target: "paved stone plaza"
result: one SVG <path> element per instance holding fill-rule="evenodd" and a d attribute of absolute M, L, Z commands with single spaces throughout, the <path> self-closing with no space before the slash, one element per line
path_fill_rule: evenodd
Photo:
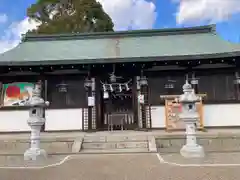
<path fill-rule="evenodd" d="M 231 165 L 231 166 L 235 165 L 235 164 L 240 166 L 240 153 L 238 152 L 233 152 L 231 153 L 210 153 L 206 154 L 204 158 L 186 158 L 182 157 L 179 153 L 177 153 L 161 154 L 161 158 L 162 158 L 167 162 L 170 164 L 176 164 L 174 163 L 185 165 L 197 164 L 202 165 L 214 165 L 218 166 L 220 165 L 222 166 L 226 164 L 227 165 Z"/>
<path fill-rule="evenodd" d="M 173 136 L 168 133 L 160 131 L 146 132 L 136 132 L 126 131 L 124 132 L 116 132 L 112 133 L 106 132 L 98 132 L 86 135 L 99 137 L 104 135 L 119 136 L 126 136 L 148 134 L 166 138 L 159 141 L 163 144 L 168 141 L 173 145 L 167 148 L 164 146 L 161 150 L 167 149 L 168 153 L 162 151 L 158 154 L 141 153 L 141 154 L 115 154 L 110 155 L 104 154 L 81 154 L 69 156 L 56 154 L 50 156 L 45 162 L 29 163 L 23 161 L 23 153 L 26 148 L 25 145 L 17 150 L 20 154 L 12 156 L 15 152 L 10 153 L 9 150 L 14 150 L 19 146 L 17 142 L 14 144 L 10 140 L 24 141 L 29 138 L 29 134 L 17 135 L 1 135 L 0 140 L 0 179 L 7 180 L 137 180 L 164 180 L 168 179 L 175 180 L 238 180 L 240 175 L 240 152 L 208 153 L 214 151 L 207 151 L 206 157 L 202 159 L 185 159 L 179 155 L 179 150 L 182 144 L 175 140 L 174 136 L 184 138 L 184 132 L 174 132 Z M 207 143 L 203 144 L 206 150 L 214 146 L 218 150 L 217 152 L 221 151 L 223 147 L 228 147 L 234 150 L 239 150 L 238 140 L 232 140 L 230 144 L 226 143 L 231 136 L 239 137 L 240 132 L 236 130 L 234 131 L 220 130 L 216 132 L 211 131 L 206 133 L 198 132 L 203 138 L 206 138 Z M 82 132 L 80 133 L 43 133 L 43 140 L 53 141 L 50 150 L 46 147 L 49 152 L 64 152 L 68 153 L 71 148 L 68 142 L 77 137 L 87 136 Z M 222 136 L 225 138 L 230 137 L 222 142 L 220 147 L 214 139 L 208 139 L 208 136 L 218 139 Z M 169 153 L 173 146 L 177 153 Z M 7 152 L 10 154 L 6 155 L 1 152 Z M 62 137 L 65 140 L 62 142 Z M 43 141 L 42 145 L 45 146 Z"/>
<path fill-rule="evenodd" d="M 121 154 L 117 155 L 80 155 L 74 156 L 62 163 L 52 167 L 48 167 L 40 169 L 15 168 L 11 169 L 5 168 L 1 168 L 0 171 L 1 179 L 6 180 L 137 180 L 165 180 L 169 179 L 174 180 L 235 180 L 239 179 L 240 172 L 239 170 L 239 166 L 233 166 L 203 167 L 199 166 L 191 167 L 186 167 L 179 165 L 171 165 L 167 163 L 162 163 L 160 158 L 155 154 Z"/>
<path fill-rule="evenodd" d="M 24 160 L 24 156 L 23 155 L 19 156 L 8 156 L 2 155 L 4 156 L 0 156 L 0 167 L 19 167 L 36 167 L 51 166 L 53 164 L 57 164 L 67 158 L 68 156 L 61 155 L 57 155 L 53 156 L 54 155 L 48 155 L 48 157 L 49 158 L 36 161 L 28 161 Z"/>

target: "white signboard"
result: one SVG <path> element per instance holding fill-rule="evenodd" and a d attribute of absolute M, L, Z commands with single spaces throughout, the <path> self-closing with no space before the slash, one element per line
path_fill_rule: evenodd
<path fill-rule="evenodd" d="M 138 98 L 138 100 L 140 104 L 144 104 L 144 95 L 139 95 Z"/>
<path fill-rule="evenodd" d="M 95 98 L 91 96 L 92 97 L 88 97 L 88 106 L 95 106 Z"/>

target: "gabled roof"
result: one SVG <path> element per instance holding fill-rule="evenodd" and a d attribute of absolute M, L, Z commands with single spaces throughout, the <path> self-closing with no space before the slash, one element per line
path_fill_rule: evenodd
<path fill-rule="evenodd" d="M 29 35 L 23 38 L 22 42 L 15 48 L 0 55 L 0 64 L 5 65 L 33 65 L 56 64 L 68 64 L 73 63 L 77 64 L 98 63 L 140 61 L 152 60 L 156 61 L 182 59 L 182 60 L 191 59 L 196 59 L 238 56 L 240 55 L 240 45 L 231 43 L 220 38 L 216 33 L 214 24 L 209 26 L 204 26 L 189 28 L 162 29 L 160 30 L 140 30 L 121 32 L 90 33 L 78 34 L 41 35 L 33 36 L 34 35 Z"/>

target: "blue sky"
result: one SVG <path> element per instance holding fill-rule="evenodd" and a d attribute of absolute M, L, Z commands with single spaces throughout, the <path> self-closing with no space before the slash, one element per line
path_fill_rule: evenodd
<path fill-rule="evenodd" d="M 217 23 L 217 32 L 225 39 L 234 42 L 240 42 L 240 12 L 240 0 L 208 0 L 209 3 L 203 0 L 157 0 L 150 2 L 150 0 L 99 0 L 102 4 L 105 10 L 112 18 L 116 26 L 116 30 L 126 30 L 130 25 L 134 29 L 161 28 L 169 28 L 202 25 L 212 23 Z M 0 52 L 6 51 L 14 46 L 19 42 L 20 34 L 25 32 L 27 29 L 32 28 L 26 20 L 26 9 L 37 0 L 19 0 L 13 1 L 5 0 L 1 0 L 0 15 Z"/>
<path fill-rule="evenodd" d="M 2 31 L 2 30 L 6 29 L 11 23 L 23 20 L 26 15 L 26 10 L 28 6 L 35 2 L 35 0 L 21 0 L 13 1 L 5 0 L 1 0 L 0 13 L 1 14 L 6 14 L 8 18 L 7 22 L 5 23 L 0 24 L 0 35 Z"/>

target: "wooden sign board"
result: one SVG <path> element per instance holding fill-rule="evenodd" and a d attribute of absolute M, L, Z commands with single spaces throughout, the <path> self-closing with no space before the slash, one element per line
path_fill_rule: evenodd
<path fill-rule="evenodd" d="M 176 96 L 172 98 L 166 98 L 165 101 L 165 118 L 166 130 L 170 130 L 168 131 L 175 130 L 184 130 L 185 128 L 185 123 L 179 119 L 179 115 L 181 112 L 181 104 L 175 101 Z M 200 102 L 198 102 L 196 106 L 197 106 L 197 110 L 199 114 L 200 117 L 198 122 L 196 124 L 198 129 L 203 129 L 204 125 L 203 124 L 203 105 L 201 100 Z"/>

